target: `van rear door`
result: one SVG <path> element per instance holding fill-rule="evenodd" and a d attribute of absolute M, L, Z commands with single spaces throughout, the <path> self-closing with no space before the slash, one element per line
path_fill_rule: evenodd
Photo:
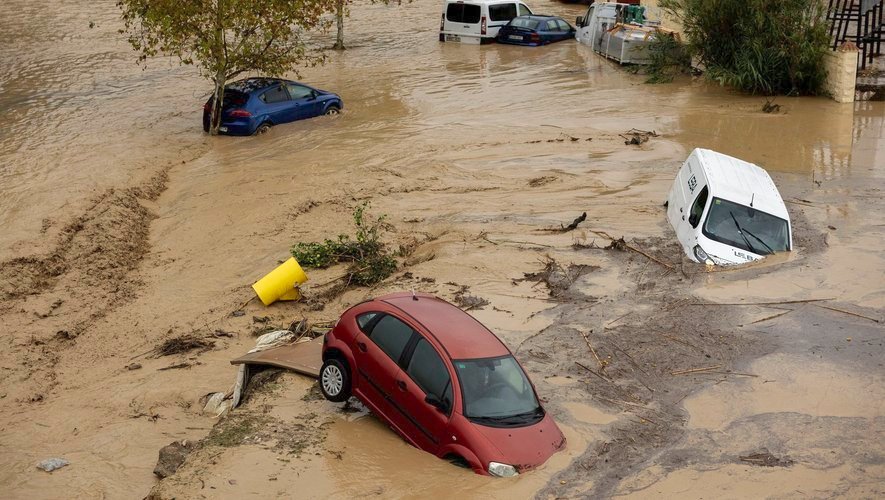
<path fill-rule="evenodd" d="M 482 9 L 480 5 L 476 4 L 458 1 L 447 4 L 445 13 L 444 32 L 446 41 L 469 41 L 467 40 L 461 40 L 460 37 L 472 38 L 474 43 L 478 43 L 478 39 L 481 33 L 481 27 Z"/>

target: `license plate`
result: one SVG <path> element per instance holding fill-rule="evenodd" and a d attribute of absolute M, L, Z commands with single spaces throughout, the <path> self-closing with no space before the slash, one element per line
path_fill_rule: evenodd
<path fill-rule="evenodd" d="M 447 41 L 454 42 L 460 42 L 460 40 L 461 40 L 459 35 L 446 34 L 445 36 L 445 40 Z"/>
<path fill-rule="evenodd" d="M 514 35 L 508 35 L 508 39 L 513 40 L 517 40 L 522 41 L 523 39 L 523 37 L 522 36 Z"/>

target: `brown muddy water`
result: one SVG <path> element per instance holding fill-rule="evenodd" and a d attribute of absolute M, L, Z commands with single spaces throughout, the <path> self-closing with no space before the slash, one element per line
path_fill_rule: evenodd
<path fill-rule="evenodd" d="M 571 42 L 540 48 L 443 45 L 437 41 L 439 4 L 422 0 L 401 7 L 357 4 L 346 29 L 352 48 L 301 74 L 305 81 L 343 95 L 344 114 L 281 126 L 256 138 L 208 138 L 199 127 L 207 86 L 194 70 L 161 58 L 141 69 L 120 34 L 114 2 L 10 0 L 0 7 L 0 268 L 0 328 L 8 341 L 0 360 L 0 486 L 12 498 L 143 497 L 158 483 L 151 473 L 159 448 L 176 439 L 201 440 L 217 421 L 200 413 L 200 397 L 230 387 L 236 371 L 227 362 L 252 346 L 253 314 L 286 325 L 295 317 L 328 322 L 349 305 L 383 292 L 413 288 L 450 298 L 464 285 L 491 305 L 472 312 L 515 350 L 569 439 L 569 447 L 541 469 L 509 482 L 476 477 L 407 446 L 370 415 L 345 413 L 327 401 L 303 400 L 310 382 L 292 375 L 242 409 L 270 419 L 278 433 L 258 433 L 237 446 L 204 448 L 157 494 L 178 497 L 287 496 L 298 490 L 306 498 L 373 496 L 711 496 L 881 496 L 885 477 L 882 324 L 885 301 L 885 202 L 885 104 L 840 105 L 822 98 L 778 98 L 782 113 L 761 114 L 763 101 L 691 79 L 652 87 Z M 705 273 L 682 260 L 660 206 L 678 165 L 693 147 L 708 147 L 758 163 L 772 172 L 794 218 L 797 251 L 740 271 Z M 414 246 L 397 275 L 375 289 L 352 289 L 317 312 L 301 304 L 247 305 L 243 317 L 228 316 L 252 295 L 248 285 L 286 257 L 290 245 L 350 231 L 350 211 L 364 200 L 375 214 L 388 214 L 391 243 Z M 543 286 L 516 280 L 539 269 L 545 257 L 593 267 L 564 297 L 551 298 Z M 628 238 L 682 268 L 684 276 L 632 254 L 572 248 L 572 244 L 608 244 L 590 229 Z M 214 349 L 160 359 L 148 353 L 162 341 L 190 330 L 213 336 Z M 594 365 L 578 332 L 585 331 L 612 358 L 610 372 L 630 399 L 573 364 Z M 776 309 L 764 306 L 685 306 L 693 302 L 737 303 L 809 299 L 880 322 L 807 303 Z M 759 468 L 738 459 L 763 448 L 796 461 L 791 468 Z M 626 147 L 618 134 L 635 127 L 661 134 L 642 147 Z M 715 365 L 756 376 L 721 374 L 670 376 L 672 371 Z M 572 19 L 584 9 L 543 1 L 531 6 Z M 35 462 L 59 455 L 72 464 L 49 475 L 34 468 Z M 589 220 L 572 234 L 545 233 L 585 211 Z M 653 350 L 645 334 L 665 324 L 674 326 L 654 337 L 671 344 Z M 336 275 L 332 270 L 310 273 L 314 285 Z"/>

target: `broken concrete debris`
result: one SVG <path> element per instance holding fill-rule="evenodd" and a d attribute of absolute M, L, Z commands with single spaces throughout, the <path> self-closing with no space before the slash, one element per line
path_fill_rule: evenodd
<path fill-rule="evenodd" d="M 70 464 L 70 462 L 63 458 L 50 458 L 42 461 L 37 464 L 36 463 L 36 467 L 47 472 L 51 472 L 58 469 L 66 466 Z"/>
<path fill-rule="evenodd" d="M 158 477 L 162 479 L 174 474 L 177 469 L 183 464 L 188 454 L 196 448 L 196 444 L 185 439 L 180 441 L 174 441 L 168 445 L 160 449 L 158 461 L 153 472 Z"/>

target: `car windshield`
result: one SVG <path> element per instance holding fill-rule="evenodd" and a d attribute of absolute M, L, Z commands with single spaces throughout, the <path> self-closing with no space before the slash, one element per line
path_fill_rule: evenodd
<path fill-rule="evenodd" d="M 510 22 L 510 26 L 514 27 L 531 29 L 533 30 L 537 28 L 539 24 L 539 21 L 531 19 L 525 18 L 515 18 Z"/>
<path fill-rule="evenodd" d="M 520 366 L 511 355 L 502 357 L 481 359 L 459 360 L 454 362 L 462 390 L 464 414 L 467 418 L 504 421 L 511 420 L 512 424 L 523 423 L 544 415 L 532 387 Z"/>
<path fill-rule="evenodd" d="M 780 218 L 750 207 L 719 198 L 714 197 L 703 230 L 704 235 L 714 240 L 760 255 L 767 255 L 776 252 L 790 250 L 789 233 L 789 226 L 786 220 Z"/>

